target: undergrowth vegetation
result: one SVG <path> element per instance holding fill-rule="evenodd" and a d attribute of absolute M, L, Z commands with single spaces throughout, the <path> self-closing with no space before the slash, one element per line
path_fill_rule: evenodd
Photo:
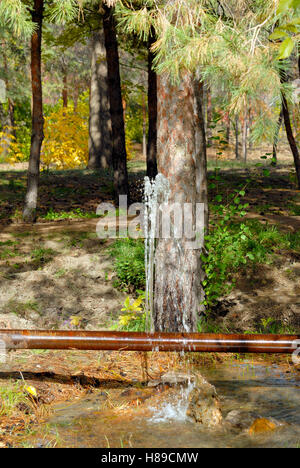
<path fill-rule="evenodd" d="M 221 297 L 229 294 L 235 286 L 237 274 L 244 269 L 252 268 L 256 264 L 269 264 L 273 262 L 280 251 L 300 251 L 300 232 L 290 233 L 281 232 L 276 226 L 262 223 L 256 220 L 250 220 L 244 219 L 239 222 L 236 218 L 237 215 L 244 216 L 244 207 L 239 204 L 236 209 L 221 205 L 215 206 L 215 219 L 212 223 L 209 234 L 206 238 L 206 253 L 202 255 L 206 277 L 203 283 L 206 297 L 205 302 L 208 318 L 199 322 L 198 331 L 217 332 L 213 323 L 209 321 L 209 315 L 212 308 L 217 304 Z M 145 288 L 144 247 L 143 240 L 126 239 L 118 239 L 111 249 L 117 276 L 117 286 L 128 292 L 133 292 Z M 141 313 L 131 310 L 130 320 L 123 320 L 120 316 L 119 328 L 129 331 L 140 331 L 144 327 L 145 320 L 141 319 Z M 268 330 L 279 330 L 281 325 L 273 322 L 264 327 L 261 323 L 258 331 L 262 333 Z M 141 291 L 136 294 L 140 295 Z"/>
<path fill-rule="evenodd" d="M 111 254 L 114 259 L 115 270 L 118 278 L 117 284 L 116 285 L 126 290 L 139 289 L 143 289 L 145 286 L 145 265 L 144 261 L 145 257 L 144 248 L 144 242 L 140 239 L 136 240 L 134 239 L 127 238 L 123 239 L 118 239 L 113 245 L 111 249 Z"/>
<path fill-rule="evenodd" d="M 0 416 L 6 416 L 10 417 L 20 408 L 22 404 L 27 404 L 25 405 L 31 404 L 31 400 L 25 387 L 23 383 L 19 382 L 15 382 L 11 381 L 5 386 L 0 386 Z"/>

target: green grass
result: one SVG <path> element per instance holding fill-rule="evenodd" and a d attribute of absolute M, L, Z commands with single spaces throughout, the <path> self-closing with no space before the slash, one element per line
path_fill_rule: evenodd
<path fill-rule="evenodd" d="M 35 263 L 39 264 L 43 264 L 47 263 L 52 260 L 56 253 L 53 249 L 49 248 L 45 248 L 39 247 L 31 251 L 31 257 Z"/>
<path fill-rule="evenodd" d="M 8 240 L 9 241 L 1 242 L 0 243 L 0 260 L 5 260 L 9 258 L 14 257 L 21 254 L 20 253 L 18 249 L 17 248 L 17 247 L 19 244 L 19 242 L 18 241 L 14 241 Z"/>
<path fill-rule="evenodd" d="M 290 204 L 288 208 L 289 210 L 290 215 L 295 216 L 300 216 L 300 204 Z"/>
<path fill-rule="evenodd" d="M 18 410 L 18 405 L 29 401 L 27 396 L 24 390 L 24 385 L 20 382 L 16 382 L 10 381 L 4 386 L 0 386 L 0 416 L 8 416 L 8 417 L 12 416 L 15 411 Z"/>
<path fill-rule="evenodd" d="M 24 318 L 28 317 L 27 316 L 28 312 L 33 311 L 40 313 L 40 309 L 38 303 L 33 301 L 22 302 L 14 299 L 12 299 L 6 303 L 4 307 L 4 310 L 9 313 L 13 313 L 19 317 Z"/>
<path fill-rule="evenodd" d="M 78 208 L 74 210 L 68 211 L 59 211 L 55 212 L 52 208 L 45 214 L 40 216 L 41 219 L 44 219 L 48 221 L 52 221 L 68 219 L 89 219 L 96 218 L 99 216 L 94 212 L 86 212 Z"/>
<path fill-rule="evenodd" d="M 118 285 L 127 287 L 131 286 L 137 289 L 143 289 L 145 286 L 145 275 L 144 252 L 144 244 L 143 240 L 139 239 L 138 240 L 126 238 L 127 239 L 118 239 L 110 249 L 110 253 L 114 260 L 114 265 L 118 278 Z"/>

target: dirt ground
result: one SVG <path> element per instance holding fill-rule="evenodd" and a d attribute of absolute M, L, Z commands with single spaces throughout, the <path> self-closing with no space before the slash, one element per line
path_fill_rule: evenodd
<path fill-rule="evenodd" d="M 72 327 L 72 318 L 77 317 L 79 328 L 92 329 L 99 329 L 109 326 L 118 314 L 126 296 L 113 286 L 114 278 L 112 260 L 107 252 L 107 247 L 96 237 L 94 220 L 90 223 L 75 221 L 71 224 L 72 230 L 68 231 L 69 225 L 60 224 L 60 230 L 51 232 L 51 223 L 44 232 L 45 225 L 41 225 L 41 233 L 36 225 L 35 232 L 24 232 L 2 233 L 1 241 L 14 248 L 13 259 L 9 256 L 0 261 L 0 273 L 1 277 L 0 292 L 0 328 L 44 328 L 48 329 L 59 328 L 67 329 Z M 5 257 L 5 245 L 3 249 L 2 257 Z"/>

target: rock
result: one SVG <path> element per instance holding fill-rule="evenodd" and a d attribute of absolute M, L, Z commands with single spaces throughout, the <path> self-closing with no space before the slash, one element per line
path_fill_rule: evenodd
<path fill-rule="evenodd" d="M 281 422 L 271 417 L 269 418 L 265 418 L 261 416 L 257 413 L 243 410 L 233 410 L 228 413 L 224 421 L 227 426 L 231 426 L 233 428 L 241 429 L 246 431 L 252 435 L 271 431 L 281 426 L 286 425 L 286 423 Z"/>
<path fill-rule="evenodd" d="M 220 402 L 215 387 L 208 382 L 201 376 L 197 375 L 195 386 L 189 396 L 189 403 L 188 405 L 187 416 L 191 417 L 197 423 L 205 426 L 211 428 L 215 427 L 221 424 L 223 418 L 220 407 Z"/>
<path fill-rule="evenodd" d="M 249 434 L 252 435 L 270 432 L 275 430 L 278 426 L 278 424 L 276 421 L 264 418 L 257 418 L 252 424 L 249 430 Z"/>
<path fill-rule="evenodd" d="M 191 382 L 195 380 L 195 376 L 190 374 L 170 371 L 166 373 L 161 376 L 160 380 L 155 380 L 149 381 L 148 385 L 149 387 L 153 387 L 157 386 L 161 384 L 173 386 L 180 385 L 187 385 Z"/>
<path fill-rule="evenodd" d="M 251 412 L 244 411 L 240 410 L 231 410 L 227 415 L 225 419 L 225 423 L 229 424 L 230 426 L 235 427 L 241 429 L 248 429 L 254 422 L 256 420 L 260 417 L 258 414 Z"/>

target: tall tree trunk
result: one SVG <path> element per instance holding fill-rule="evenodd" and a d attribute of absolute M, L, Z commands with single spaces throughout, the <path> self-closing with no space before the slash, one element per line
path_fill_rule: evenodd
<path fill-rule="evenodd" d="M 142 133 L 143 131 L 142 149 L 143 157 L 147 159 L 147 137 L 146 133 L 147 117 L 147 111 L 146 106 L 144 92 L 142 95 L 142 108 L 143 124 Z"/>
<path fill-rule="evenodd" d="M 30 222 L 34 222 L 36 218 L 36 214 L 40 166 L 40 156 L 41 148 L 44 136 L 43 131 L 44 120 L 43 117 L 42 94 L 41 65 L 41 49 L 42 29 L 44 2 L 43 0 L 34 0 L 34 9 L 32 13 L 32 20 L 37 25 L 31 39 L 31 64 L 32 86 L 32 101 L 33 105 L 32 116 L 32 130 L 30 156 L 29 163 L 27 183 L 27 189 L 23 214 L 23 220 Z"/>
<path fill-rule="evenodd" d="M 152 179 L 156 178 L 157 172 L 157 77 L 156 73 L 153 69 L 153 62 L 154 56 L 151 50 L 151 47 L 155 40 L 155 36 L 152 30 L 152 34 L 149 36 L 148 47 L 148 131 L 147 154 L 147 176 Z"/>
<path fill-rule="evenodd" d="M 107 168 L 111 166 L 112 162 L 112 131 L 110 109 L 108 84 L 107 69 L 104 34 L 103 30 L 94 33 L 92 39 L 92 52 L 91 75 L 90 98 L 89 139 L 89 158 L 88 167 L 91 169 L 100 168 Z"/>
<path fill-rule="evenodd" d="M 193 227 L 196 221 L 195 208 L 197 203 L 207 204 L 206 171 L 206 155 L 204 122 L 202 116 L 202 90 L 191 74 L 187 73 L 182 77 L 180 85 L 172 84 L 167 76 L 158 76 L 158 169 L 168 180 L 170 189 L 168 203 L 179 203 L 182 208 L 185 203 L 190 203 L 193 207 Z M 191 249 L 186 235 L 184 232 L 181 238 L 160 238 L 157 243 L 155 262 L 155 276 L 154 325 L 155 331 L 180 332 L 196 331 L 198 318 L 203 309 L 204 293 L 201 282 L 204 278 L 201 261 L 201 247 Z M 174 230 L 174 218 L 171 223 Z"/>
<path fill-rule="evenodd" d="M 253 148 L 253 142 L 251 136 L 252 130 L 253 118 L 252 114 L 252 110 L 253 109 L 249 108 L 248 117 L 248 136 L 249 146 L 249 150 L 252 150 Z"/>
<path fill-rule="evenodd" d="M 278 119 L 277 125 L 274 136 L 273 145 L 273 155 L 272 160 L 273 158 L 272 165 L 274 165 L 274 167 L 277 163 L 277 148 L 279 139 L 279 135 L 280 129 L 282 125 L 283 117 L 283 111 L 282 106 L 280 112 Z"/>
<path fill-rule="evenodd" d="M 2 103 L 0 99 L 0 129 L 3 130 L 3 129 L 7 124 L 7 117 L 4 109 L 3 102 Z"/>
<path fill-rule="evenodd" d="M 79 92 L 78 87 L 75 86 L 75 88 L 73 94 L 74 110 L 76 113 L 78 105 Z"/>
<path fill-rule="evenodd" d="M 110 109 L 112 128 L 113 162 L 114 170 L 114 185 L 116 198 L 120 195 L 125 195 L 129 196 L 129 192 L 127 166 L 127 161 L 124 123 L 122 102 L 121 85 L 119 65 L 118 45 L 114 18 L 113 13 L 113 8 L 104 7 L 104 17 L 103 19 L 105 42 L 108 78 Z"/>
<path fill-rule="evenodd" d="M 242 143 L 243 151 L 243 157 L 245 164 L 247 161 L 247 151 L 248 137 L 247 139 L 248 133 L 248 115 L 247 109 L 246 109 L 244 114 L 243 125 Z"/>
<path fill-rule="evenodd" d="M 0 137 L 1 156 L 5 158 L 7 157 L 9 153 L 9 149 L 12 141 L 10 127 L 11 127 L 9 114 L 8 114 L 4 108 L 3 103 L 0 102 L 0 129 L 2 130 L 3 134 L 1 138 Z"/>
<path fill-rule="evenodd" d="M 63 103 L 63 107 L 66 108 L 68 107 L 68 96 L 67 77 L 67 70 L 65 69 L 63 73 L 63 88 L 62 93 Z"/>
<path fill-rule="evenodd" d="M 239 117 L 236 113 L 235 118 L 235 156 L 238 161 L 240 159 L 239 146 Z"/>
<path fill-rule="evenodd" d="M 293 155 L 295 167 L 297 177 L 298 185 L 299 190 L 300 188 L 300 158 L 298 149 L 296 141 L 294 137 L 291 124 L 290 119 L 289 111 L 287 101 L 284 95 L 282 95 L 282 103 L 283 115 L 286 131 L 287 138 L 290 146 L 291 151 Z"/>
<path fill-rule="evenodd" d="M 282 94 L 282 108 L 283 116 L 286 132 L 287 137 L 294 160 L 295 169 L 298 183 L 298 187 L 300 190 L 300 158 L 298 149 L 296 141 L 293 134 L 288 106 L 286 98 L 284 94 Z M 287 82 L 288 78 L 286 71 L 282 70 L 280 75 L 281 83 Z"/>
<path fill-rule="evenodd" d="M 210 89 L 207 89 L 207 109 L 206 124 L 207 132 L 206 130 L 207 140 L 207 145 L 210 146 L 212 145 L 212 127 L 211 129 L 212 123 L 213 112 L 212 105 L 212 98 Z"/>
<path fill-rule="evenodd" d="M 226 133 L 225 138 L 228 146 L 230 142 L 230 118 L 228 117 L 226 128 Z"/>
<path fill-rule="evenodd" d="M 8 102 L 8 122 L 7 124 L 9 128 L 7 132 L 9 134 L 16 138 L 15 117 L 14 113 L 15 109 L 15 107 L 14 103 L 10 97 L 9 96 L 7 100 Z M 5 80 L 6 90 L 9 94 L 10 87 L 9 76 L 8 62 L 6 53 L 5 48 L 5 40 L 2 45 L 3 58 L 5 74 Z"/>

